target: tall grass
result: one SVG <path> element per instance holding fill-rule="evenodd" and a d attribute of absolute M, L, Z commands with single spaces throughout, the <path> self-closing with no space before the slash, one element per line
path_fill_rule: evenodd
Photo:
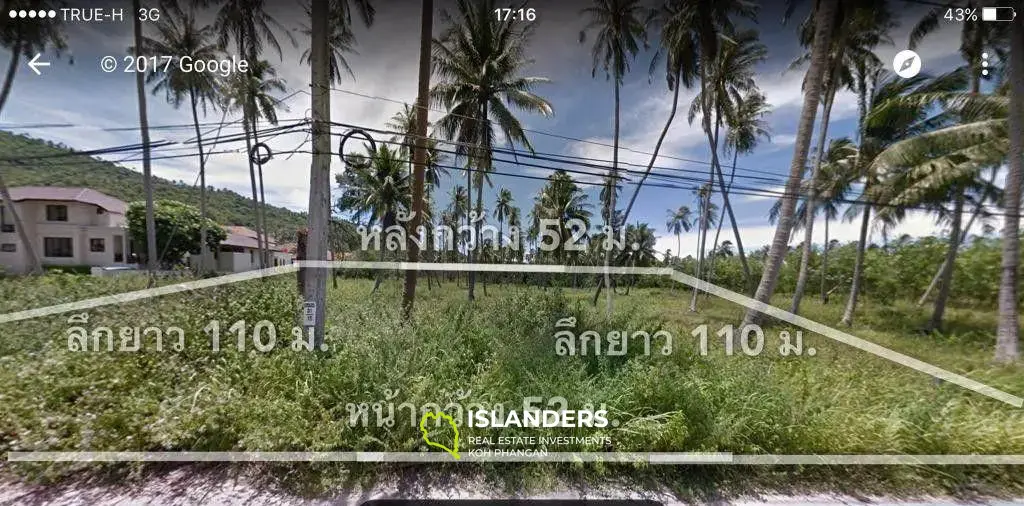
<path fill-rule="evenodd" d="M 325 353 L 290 350 L 297 298 L 292 277 L 283 276 L 92 310 L 89 326 L 180 326 L 188 337 L 184 350 L 134 353 L 67 351 L 65 315 L 0 325 L 0 452 L 41 450 L 230 451 L 429 451 L 401 409 L 393 425 L 378 425 L 371 409 L 367 426 L 349 424 L 352 407 L 382 401 L 441 407 L 453 402 L 521 409 L 523 397 L 564 397 L 572 409 L 605 405 L 615 426 L 586 429 L 461 428 L 461 437 L 561 435 L 608 436 L 612 444 L 549 447 L 551 451 L 714 451 L 789 454 L 945 454 L 949 453 L 1024 454 L 1024 416 L 1021 411 L 823 338 L 805 334 L 805 345 L 817 348 L 815 357 L 782 357 L 776 352 L 778 327 L 768 328 L 765 351 L 758 357 L 729 356 L 713 341 L 708 356 L 701 356 L 691 330 L 706 322 L 713 329 L 738 320 L 739 309 L 710 299 L 701 313 L 687 313 L 681 291 L 673 289 L 634 289 L 610 320 L 585 302 L 585 292 L 512 286 L 490 287 L 490 295 L 469 304 L 454 285 L 422 292 L 411 323 L 400 319 L 396 284 L 371 295 L 371 280 L 347 280 L 330 292 Z M 1017 394 L 1024 393 L 1024 376 L 1017 369 L 988 367 L 986 350 L 972 340 L 917 335 L 881 323 L 915 319 L 913 305 L 886 306 L 899 315 L 870 316 L 856 334 Z M 569 315 L 578 319 L 577 330 L 669 330 L 676 338 L 672 355 L 643 354 L 635 343 L 625 357 L 567 357 L 554 354 L 554 322 Z M 4 311 L 138 288 L 131 279 L 49 277 L 0 281 Z M 217 319 L 224 329 L 237 320 L 274 322 L 279 346 L 271 352 L 239 351 L 225 330 L 220 352 L 212 352 L 203 327 Z M 68 476 L 82 465 L 12 466 L 28 475 Z M 519 474 L 572 472 L 573 466 L 514 466 Z M 808 317 L 834 322 L 833 308 L 808 305 Z M 998 480 L 1020 484 L 1020 476 L 999 473 Z M 968 316 L 952 312 L 953 322 Z"/>

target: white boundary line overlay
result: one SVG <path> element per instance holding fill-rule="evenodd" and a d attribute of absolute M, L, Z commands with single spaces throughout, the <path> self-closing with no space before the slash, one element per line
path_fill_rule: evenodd
<path fill-rule="evenodd" d="M 437 271 L 450 271 L 609 274 L 629 274 L 667 276 L 676 281 L 765 314 L 934 377 L 1019 408 L 1024 407 L 1024 398 L 1003 391 L 817 322 L 770 305 L 667 267 L 662 268 L 512 264 L 423 263 L 362 261 L 298 261 L 290 265 L 257 270 L 124 293 L 0 315 L 0 324 L 104 306 L 147 299 L 159 296 L 201 289 L 294 272 L 300 268 L 363 269 Z"/>
<path fill-rule="evenodd" d="M 1017 407 L 1024 407 L 1024 399 L 767 304 L 669 268 L 655 268 L 510 264 L 425 263 L 342 261 L 299 261 L 290 265 L 245 272 L 21 311 L 0 315 L 0 324 L 156 297 L 295 272 L 301 267 L 307 268 L 506 272 L 660 275 L 696 288 L 894 362 Z M 656 465 L 1024 465 L 1024 455 L 736 455 L 729 453 L 681 452 L 551 452 L 533 455 L 473 454 L 467 449 L 458 461 L 475 462 L 641 462 Z M 339 462 L 413 463 L 452 462 L 452 457 L 444 453 L 401 452 L 194 452 L 190 451 L 148 452 L 35 451 L 31 452 L 8 452 L 8 462 Z"/>
<path fill-rule="evenodd" d="M 1024 455 L 910 455 L 888 454 L 864 455 L 740 455 L 724 452 L 538 452 L 532 455 L 506 455 L 493 452 L 478 454 L 463 449 L 457 462 L 592 462 L 645 463 L 653 465 L 941 465 L 1024 465 Z M 454 462 L 453 457 L 443 452 L 196 452 L 192 451 L 140 452 L 41 451 L 37 452 L 9 452 L 8 462 L 356 462 L 379 463 L 435 463 Z"/>

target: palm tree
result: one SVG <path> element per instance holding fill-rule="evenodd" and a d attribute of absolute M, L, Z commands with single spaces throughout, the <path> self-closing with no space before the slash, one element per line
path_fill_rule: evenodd
<path fill-rule="evenodd" d="M 499 191 L 494 211 L 494 217 L 499 221 L 499 242 L 503 236 L 503 223 L 508 217 L 511 210 L 514 199 L 511 191 L 505 188 L 501 188 Z M 501 246 L 499 243 L 499 249 Z"/>
<path fill-rule="evenodd" d="M 712 187 L 713 183 L 709 182 L 700 187 L 693 192 L 698 202 L 698 217 L 699 231 L 707 231 L 709 227 L 715 219 L 715 214 L 717 211 L 717 205 L 711 202 Z M 702 270 L 706 249 L 706 234 L 700 234 L 698 241 L 698 251 L 696 271 L 696 278 L 700 279 L 702 274 Z M 696 305 L 698 289 L 695 285 L 694 287 L 689 310 L 696 311 Z"/>
<path fill-rule="evenodd" d="M 689 207 L 682 205 L 676 209 L 668 211 L 668 215 L 666 227 L 670 233 L 677 236 L 677 252 L 676 259 L 680 258 L 681 252 L 681 232 L 689 232 L 696 221 L 696 217 L 694 217 Z"/>
<path fill-rule="evenodd" d="M 266 60 L 251 61 L 249 72 L 232 74 L 226 89 L 229 110 L 241 110 L 243 114 L 243 129 L 246 137 L 247 154 L 258 141 L 258 131 L 257 124 L 261 118 L 273 125 L 277 125 L 277 107 L 284 106 L 272 94 L 285 92 L 287 88 L 284 80 L 278 77 L 276 69 Z M 250 177 L 256 218 L 258 242 L 261 242 L 261 255 L 266 255 L 265 205 L 265 197 L 262 172 L 262 166 L 252 163 L 251 157 L 249 157 Z"/>
<path fill-rule="evenodd" d="M 712 250 L 714 256 L 732 257 L 734 254 L 732 242 L 726 239 L 717 249 Z"/>
<path fill-rule="evenodd" d="M 1024 28 L 1018 21 L 1012 29 L 1010 59 L 1010 80 L 1013 90 L 1010 96 L 1010 152 L 1009 171 L 1006 178 L 1006 192 L 1004 196 L 1004 208 L 1007 212 L 1002 233 L 1003 239 L 1002 273 L 999 296 L 999 322 L 997 330 L 996 360 L 1000 362 L 1014 362 L 1020 357 L 1018 327 L 1018 288 L 1020 253 L 1020 229 L 1021 189 L 1024 182 L 1024 102 Z"/>
<path fill-rule="evenodd" d="M 819 198 L 814 201 L 814 206 L 824 214 L 825 222 L 824 227 L 825 237 L 822 255 L 821 294 L 823 303 L 827 303 L 826 278 L 829 247 L 829 224 L 838 217 L 839 207 L 845 201 L 851 185 L 856 180 L 852 168 L 857 149 L 852 140 L 845 137 L 832 140 L 820 169 L 816 192 Z M 809 199 L 802 199 L 796 209 L 793 222 L 793 234 L 803 230 L 807 223 L 810 215 L 808 211 Z M 771 224 L 777 223 L 780 210 L 785 198 L 778 198 L 768 212 L 768 219 Z M 812 179 L 808 178 L 802 181 L 800 194 L 808 194 Z"/>
<path fill-rule="evenodd" d="M 616 265 L 627 265 L 633 267 L 648 267 L 657 263 L 656 236 L 653 229 L 646 223 L 639 223 L 626 226 L 625 236 L 628 244 L 637 246 L 635 248 L 631 246 L 623 249 L 617 253 L 617 257 L 615 261 Z M 630 276 L 630 282 L 627 286 L 625 294 L 628 295 L 631 286 L 636 283 L 637 275 Z"/>
<path fill-rule="evenodd" d="M 969 90 L 972 95 L 980 94 L 980 83 L 982 79 L 982 53 L 991 50 L 1005 59 L 1005 44 L 1010 26 L 997 23 L 963 23 L 961 30 L 960 54 L 969 66 Z M 936 329 L 940 327 L 952 279 L 955 261 L 959 247 L 962 216 L 958 213 L 953 213 L 951 225 L 952 230 L 946 255 L 940 274 L 940 287 L 929 328 Z M 909 45 L 912 50 L 938 27 L 942 9 L 936 8 L 919 21 L 910 34 Z M 952 198 L 955 209 L 963 209 L 965 187 L 955 188 Z M 976 8 L 980 7 L 976 1 L 968 1 L 966 8 Z"/>
<path fill-rule="evenodd" d="M 613 145 L 612 163 L 607 180 L 608 203 L 603 213 L 610 234 L 615 235 L 615 230 L 617 179 L 620 126 L 620 90 L 624 76 L 629 70 L 630 61 L 636 56 L 642 46 L 646 47 L 646 31 L 644 9 L 639 0 L 595 0 L 593 5 L 582 10 L 582 14 L 588 18 L 588 25 L 580 32 L 579 41 L 585 43 L 587 31 L 596 31 L 594 43 L 592 47 L 592 76 L 596 76 L 598 69 L 601 68 L 606 77 L 613 80 L 614 96 Z M 606 311 L 610 316 L 613 306 L 613 298 L 610 275 L 606 272 L 604 276 L 604 287 L 607 291 L 606 298 Z M 610 264 L 612 252 L 609 248 L 605 254 L 605 267 Z"/>
<path fill-rule="evenodd" d="M 470 197 L 465 186 L 457 185 L 450 190 L 449 197 L 449 205 L 447 209 L 447 214 L 452 220 L 454 224 L 452 230 L 458 229 L 458 224 L 469 217 Z M 467 245 L 467 263 L 469 263 L 469 247 L 468 249 L 469 237 L 464 241 Z M 455 237 L 456 242 L 462 241 L 461 234 Z"/>
<path fill-rule="evenodd" d="M 220 84 L 215 74 L 208 72 L 185 72 L 180 69 L 179 61 L 184 57 L 190 57 L 194 60 L 212 60 L 219 57 L 220 52 L 214 41 L 215 33 L 210 25 L 200 27 L 196 22 L 194 9 L 186 12 L 172 6 L 154 25 L 158 38 L 142 37 L 142 52 L 147 55 L 174 55 L 171 63 L 163 67 L 157 66 L 146 76 L 146 81 L 151 84 L 153 93 L 164 93 L 166 100 L 177 109 L 187 97 L 191 108 L 200 165 L 200 214 L 204 224 L 207 217 L 207 205 L 204 146 L 199 124 L 199 109 L 206 113 L 208 106 L 218 103 L 220 95 Z M 199 273 L 204 273 L 209 266 L 209 252 L 207 246 L 207 227 L 201 227 L 201 255 Z"/>
<path fill-rule="evenodd" d="M 395 113 L 385 125 L 385 129 L 389 130 L 396 133 L 391 136 L 390 141 L 400 143 L 400 151 L 404 156 L 409 157 L 415 144 L 415 134 L 416 128 L 415 124 L 416 116 L 415 111 L 412 106 L 406 103 L 401 111 Z"/>
<path fill-rule="evenodd" d="M 779 223 L 775 231 L 758 288 L 755 293 L 755 300 L 766 304 L 774 292 L 784 256 L 787 251 L 796 204 L 795 198 L 806 163 L 811 140 L 811 136 L 820 99 L 823 79 L 827 69 L 828 55 L 832 38 L 831 31 L 838 7 L 838 0 L 820 0 L 816 5 L 814 18 L 815 28 L 809 67 L 804 80 L 804 101 L 798 126 L 791 166 L 784 192 L 787 197 L 781 208 Z M 760 321 L 760 312 L 749 308 L 744 317 L 744 325 Z"/>
<path fill-rule="evenodd" d="M 63 22 L 57 19 L 50 19 L 44 22 L 20 21 L 6 21 L 0 29 L 0 46 L 9 49 L 11 53 L 9 63 L 0 92 L 0 111 L 2 111 L 11 91 L 14 78 L 22 57 L 31 59 L 35 54 L 54 49 L 58 57 L 67 48 Z M 3 3 L 3 13 L 6 17 L 8 10 L 39 9 L 48 10 L 52 9 L 59 10 L 64 4 L 58 1 L 48 1 L 8 0 Z"/>
<path fill-rule="evenodd" d="M 351 8 L 346 0 L 330 0 L 330 24 L 331 30 L 328 37 L 329 53 L 330 81 L 332 85 L 341 83 L 343 69 L 350 77 L 355 77 L 346 59 L 346 54 L 359 54 L 355 49 L 356 42 L 352 27 Z M 355 5 L 363 20 L 365 26 L 370 27 L 374 21 L 375 9 L 369 0 L 358 0 Z M 306 48 L 300 56 L 300 63 L 305 65 L 310 64 L 311 48 Z M 302 26 L 302 33 L 308 36 L 312 36 L 312 30 L 306 26 Z M 305 7 L 307 17 L 311 16 L 311 9 L 308 3 Z"/>
<path fill-rule="evenodd" d="M 710 182 L 712 188 L 716 174 L 722 193 L 725 210 L 729 215 L 738 248 L 746 282 L 750 285 L 750 273 L 737 223 L 729 199 L 727 189 L 717 153 L 721 125 L 729 122 L 728 118 L 737 114 L 740 98 L 746 95 L 755 95 L 759 93 L 755 81 L 754 66 L 766 58 L 767 48 L 758 41 L 757 31 L 747 30 L 736 33 L 729 18 L 729 10 L 714 15 L 723 19 L 714 23 L 723 26 L 725 42 L 714 46 L 715 54 L 709 59 L 702 59 L 702 80 L 701 91 L 691 104 L 688 119 L 691 124 L 698 113 L 704 116 L 703 124 L 712 155 L 711 176 Z M 745 5 L 741 2 L 735 7 L 739 12 L 751 16 L 752 12 L 743 11 Z M 701 229 L 702 243 L 706 245 L 708 230 Z M 703 270 L 699 265 L 698 272 Z"/>
<path fill-rule="evenodd" d="M 396 150 L 384 145 L 374 150 L 367 148 L 366 155 L 350 155 L 350 159 L 354 160 L 353 167 L 337 177 L 341 195 L 336 203 L 339 211 L 351 213 L 355 221 L 360 222 L 365 217 L 368 228 L 380 222 L 383 229 L 395 225 L 400 214 L 407 214 L 411 208 L 410 192 L 411 182 L 403 161 Z M 373 290 L 377 291 L 382 280 L 382 276 L 378 276 Z"/>
<path fill-rule="evenodd" d="M 826 284 L 828 269 L 828 255 L 831 242 L 829 236 L 829 226 L 831 222 L 837 219 L 841 202 L 846 200 L 846 195 L 853 181 L 846 176 L 851 174 L 851 168 L 857 149 L 849 138 L 832 139 L 826 152 L 824 163 L 819 169 L 821 177 L 818 181 L 817 199 L 814 206 L 824 214 L 824 239 L 822 251 L 822 262 L 820 278 L 820 296 L 823 304 L 828 304 L 828 292 Z M 808 201 L 804 202 L 805 207 Z"/>
<path fill-rule="evenodd" d="M 530 23 L 503 23 L 494 16 L 495 0 L 457 0 L 457 11 L 454 16 L 446 10 L 443 15 L 449 25 L 433 43 L 433 69 L 438 81 L 430 92 L 434 103 L 444 106 L 448 113 L 437 122 L 436 127 L 443 137 L 456 142 L 457 157 L 465 157 L 467 164 L 467 190 L 472 191 L 474 170 L 476 174 L 476 217 L 483 217 L 483 185 L 486 174 L 492 170 L 492 149 L 495 133 L 494 122 L 511 145 L 518 144 L 533 152 L 522 125 L 508 106 L 549 117 L 553 109 L 546 100 L 531 91 L 536 84 L 548 82 L 546 78 L 521 76 L 520 72 L 533 61 L 526 57 L 526 48 L 535 26 Z M 468 299 L 474 299 L 475 272 L 469 271 Z M 480 222 L 477 218 L 475 234 L 479 236 Z M 473 252 L 468 250 L 468 260 L 472 262 Z"/>
<path fill-rule="evenodd" d="M 675 22 L 676 17 L 685 13 L 681 1 L 667 0 L 649 15 L 648 20 L 654 27 L 661 29 L 660 44 L 652 59 L 649 73 L 653 74 L 657 64 L 663 57 L 665 61 L 665 74 L 667 85 L 672 94 L 672 104 L 668 117 L 656 143 L 649 162 L 643 175 L 636 186 L 623 215 L 623 222 L 627 222 L 632 208 L 644 183 L 648 177 L 656 161 L 664 140 L 677 112 L 680 91 L 682 87 L 691 88 L 698 72 L 697 52 L 694 47 L 694 40 L 679 31 L 681 23 Z M 682 26 L 689 26 L 685 22 Z"/>
<path fill-rule="evenodd" d="M 865 97 L 860 106 L 867 111 L 860 121 L 860 144 L 851 169 L 851 177 L 863 181 L 863 187 L 856 203 L 846 208 L 845 219 L 852 220 L 861 213 L 861 224 L 851 290 L 841 323 L 850 327 L 859 297 L 864 258 L 873 203 L 891 201 L 898 189 L 883 180 L 891 171 L 891 165 L 879 155 L 901 140 L 914 137 L 943 126 L 954 119 L 948 115 L 931 115 L 936 96 L 944 96 L 963 86 L 965 75 L 958 71 L 931 80 L 926 74 L 903 80 L 878 68 L 868 76 L 861 68 L 858 72 L 858 95 L 864 93 Z M 880 221 L 883 225 L 891 226 L 903 216 L 902 208 L 889 208 Z"/>
<path fill-rule="evenodd" d="M 820 175 L 832 107 L 836 92 L 840 87 L 852 83 L 851 69 L 855 69 L 862 65 L 881 66 L 881 62 L 873 51 L 880 44 L 892 44 L 887 32 L 895 25 L 886 2 L 884 0 L 865 3 L 843 2 L 833 27 L 832 48 L 823 84 L 824 103 L 819 130 L 816 154 L 807 195 L 807 209 L 809 213 L 805 223 L 801 258 L 796 286 L 790 311 L 798 313 L 809 275 L 809 263 L 813 242 L 814 215 L 816 211 L 817 183 Z M 805 24 L 801 42 L 806 46 L 813 42 L 813 25 L 810 19 Z M 795 64 L 801 63 L 810 55 L 803 55 Z"/>
<path fill-rule="evenodd" d="M 591 213 L 587 195 L 568 173 L 563 170 L 558 170 L 547 178 L 547 182 L 535 199 L 533 210 L 531 214 L 534 221 L 533 228 L 543 231 L 549 229 L 541 222 L 548 219 L 556 224 L 558 237 L 555 241 L 554 258 L 561 263 L 565 258 L 565 252 L 569 251 L 572 260 L 578 260 L 579 250 L 567 248 L 574 231 L 569 228 L 573 220 L 582 222 L 585 230 L 589 230 Z"/>
<path fill-rule="evenodd" d="M 237 73 L 235 77 L 232 93 L 237 99 L 236 103 L 243 113 L 243 122 L 248 154 L 258 141 L 257 114 L 261 107 L 256 103 L 258 92 L 246 88 L 260 81 L 255 74 L 257 65 L 263 62 L 268 69 L 269 63 L 264 62 L 259 58 L 265 46 L 270 46 L 281 57 L 283 52 L 274 30 L 284 33 L 294 45 L 294 40 L 282 24 L 267 12 L 265 0 L 225 0 L 216 8 L 213 25 L 221 48 L 227 48 L 229 43 L 233 41 L 238 55 L 245 57 L 250 64 L 249 80 L 245 74 Z M 264 206 L 257 193 L 262 194 L 262 167 L 259 168 L 260 175 L 257 187 L 256 168 L 251 156 L 247 156 L 249 167 L 258 246 L 261 252 L 259 265 L 262 269 L 266 263 L 266 231 L 262 213 Z M 196 0 L 197 4 L 205 6 L 216 3 L 209 0 Z"/>
<path fill-rule="evenodd" d="M 155 273 L 158 267 L 159 255 L 157 251 L 155 216 L 155 209 L 151 168 L 151 152 L 144 79 L 144 74 L 136 73 L 135 77 L 140 129 L 142 143 L 144 187 L 146 206 L 146 253 L 147 267 L 150 274 L 149 284 L 153 285 Z M 133 34 L 134 44 L 131 51 L 136 59 L 141 55 L 143 40 L 143 27 L 137 15 L 133 20 Z M 137 12 L 140 7 L 140 0 L 133 0 L 133 12 Z"/>
<path fill-rule="evenodd" d="M 517 263 L 521 263 L 523 260 L 523 236 L 524 232 L 522 228 L 521 211 L 519 207 L 514 206 L 509 210 L 508 217 L 508 221 L 510 228 L 510 237 L 512 237 L 512 231 L 514 226 L 515 231 L 514 233 L 518 235 L 514 240 L 519 247 L 513 250 L 512 253 L 514 259 Z"/>
<path fill-rule="evenodd" d="M 771 137 L 770 128 L 764 119 L 771 111 L 771 106 L 767 104 L 766 97 L 758 91 L 752 91 L 737 99 L 732 111 L 725 118 L 726 133 L 725 138 L 725 151 L 727 155 L 731 150 L 733 157 L 729 181 L 726 187 L 726 193 L 730 190 L 734 181 L 737 165 L 738 157 L 741 153 L 747 154 L 752 152 L 762 137 L 770 141 Z M 725 209 L 723 209 L 718 219 L 712 250 L 717 248 L 721 231 L 725 218 Z M 713 263 L 709 272 L 714 272 Z"/>

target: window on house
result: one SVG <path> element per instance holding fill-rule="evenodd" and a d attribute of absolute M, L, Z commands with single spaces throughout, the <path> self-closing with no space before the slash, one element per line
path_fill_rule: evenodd
<path fill-rule="evenodd" d="M 0 205 L 0 233 L 10 233 L 15 232 L 15 228 L 13 224 L 7 223 L 6 211 L 4 207 Z"/>
<path fill-rule="evenodd" d="M 46 205 L 46 211 L 47 221 L 55 221 L 64 222 L 68 221 L 68 215 L 67 206 L 63 205 Z"/>
<path fill-rule="evenodd" d="M 5 244 L 0 244 L 0 252 L 9 253 L 13 253 L 17 251 L 17 249 L 16 244 L 12 243 L 3 243 Z"/>
<path fill-rule="evenodd" d="M 44 256 L 58 258 L 69 258 L 74 256 L 73 251 L 73 242 L 71 238 L 63 237 L 46 237 L 44 240 Z"/>
<path fill-rule="evenodd" d="M 96 252 L 100 253 L 105 252 L 105 240 L 102 238 L 90 238 L 90 252 Z"/>

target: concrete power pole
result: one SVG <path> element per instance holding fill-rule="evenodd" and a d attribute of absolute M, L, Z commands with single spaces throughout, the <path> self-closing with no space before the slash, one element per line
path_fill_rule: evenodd
<path fill-rule="evenodd" d="M 137 92 L 140 127 L 142 137 L 144 186 L 144 190 L 146 205 L 145 219 L 146 227 L 146 235 L 147 267 L 151 275 L 156 274 L 158 257 L 155 222 L 150 153 L 150 143 L 144 81 L 144 73 L 135 72 Z M 142 51 L 142 27 L 139 15 L 140 7 L 140 0 L 133 0 L 134 48 L 133 54 L 137 59 Z"/>
<path fill-rule="evenodd" d="M 421 25 L 421 34 L 418 76 L 418 92 L 415 122 L 416 147 L 413 158 L 414 168 L 414 176 L 412 192 L 413 216 L 410 226 L 410 235 L 423 221 L 425 165 L 427 156 L 427 147 L 428 99 L 430 79 L 430 63 L 432 32 L 433 0 L 422 0 Z M 405 283 L 403 301 L 403 312 L 407 317 L 411 313 L 414 303 L 418 272 L 414 270 L 407 270 L 405 274 Z M 413 241 L 409 241 L 409 251 L 408 260 L 413 263 L 418 262 L 420 254 L 418 245 Z"/>
<path fill-rule="evenodd" d="M 327 261 L 327 244 L 330 215 L 330 162 L 331 158 L 330 135 L 330 89 L 329 45 L 328 41 L 330 9 L 328 1 L 313 1 L 311 11 L 311 62 L 312 112 L 312 155 L 306 260 Z M 327 269 L 317 268 L 305 271 L 303 326 L 314 329 L 314 345 L 318 350 L 324 340 Z"/>

